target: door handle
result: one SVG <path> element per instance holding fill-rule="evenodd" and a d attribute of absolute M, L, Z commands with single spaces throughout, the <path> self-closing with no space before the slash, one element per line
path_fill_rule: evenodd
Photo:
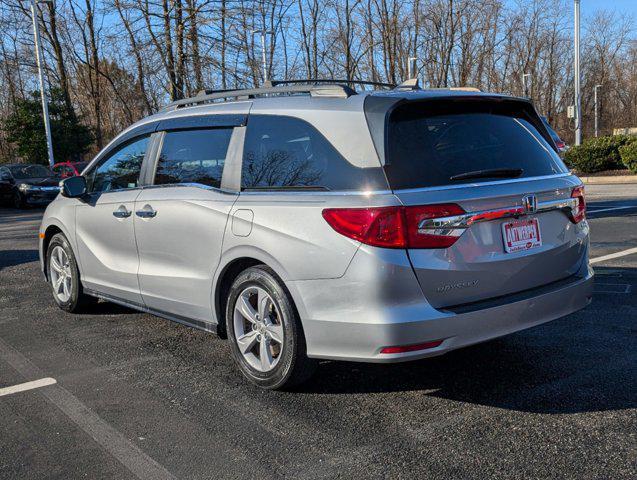
<path fill-rule="evenodd" d="M 113 215 L 117 218 L 127 218 L 131 216 L 132 212 L 126 209 L 125 205 L 121 205 L 117 210 L 113 211 Z"/>
<path fill-rule="evenodd" d="M 152 218 L 156 216 L 157 212 L 157 211 L 153 209 L 150 205 L 145 205 L 143 209 L 139 210 L 136 211 L 136 215 L 141 218 Z"/>

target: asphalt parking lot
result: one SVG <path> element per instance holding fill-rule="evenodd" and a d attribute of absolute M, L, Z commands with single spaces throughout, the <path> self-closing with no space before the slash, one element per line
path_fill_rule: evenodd
<path fill-rule="evenodd" d="M 38 269 L 37 234 L 42 211 L 0 209 L 0 389 L 49 377 L 48 386 L 0 396 L 0 479 L 259 478 L 637 478 L 637 252 L 625 253 L 637 246 L 637 185 L 587 186 L 596 283 L 593 303 L 583 311 L 539 327 L 429 360 L 392 366 L 323 362 L 312 381 L 294 393 L 262 391 L 245 382 L 233 367 L 227 344 L 213 335 L 102 302 L 89 314 L 73 316 L 58 310 Z"/>

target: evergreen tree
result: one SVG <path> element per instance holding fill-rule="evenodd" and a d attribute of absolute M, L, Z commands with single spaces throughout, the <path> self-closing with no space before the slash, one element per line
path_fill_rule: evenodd
<path fill-rule="evenodd" d="M 31 163 L 48 164 L 47 146 L 39 92 L 31 92 L 31 98 L 16 101 L 15 110 L 4 122 L 2 126 L 6 133 L 8 142 L 15 144 L 18 156 L 24 161 Z M 56 88 L 51 91 L 48 107 L 51 125 L 54 158 L 56 162 L 81 160 L 82 155 L 87 152 L 94 138 L 90 129 L 82 124 L 73 110 L 67 107 L 61 90 Z"/>

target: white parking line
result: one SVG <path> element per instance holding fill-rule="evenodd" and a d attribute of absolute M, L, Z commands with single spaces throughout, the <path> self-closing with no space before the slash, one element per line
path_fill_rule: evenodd
<path fill-rule="evenodd" d="M 590 207 L 593 209 L 589 209 L 589 213 L 593 214 L 603 212 L 615 210 L 630 209 L 632 209 L 637 208 L 637 205 L 631 205 L 629 206 L 625 206 L 608 208 L 598 209 L 594 209 L 594 207 Z"/>
<path fill-rule="evenodd" d="M 114 457 L 136 477 L 140 480 L 175 480 L 175 478 L 167 469 L 150 457 L 121 433 L 96 414 L 61 385 L 57 384 L 41 391 L 44 397 L 61 411 L 73 422 Z M 36 377 L 41 376 L 41 370 L 19 352 L 5 342 L 0 337 L 0 361 L 6 362 L 17 372 L 25 377 Z"/>
<path fill-rule="evenodd" d="M 597 263 L 616 258 L 622 257 L 628 255 L 637 253 L 637 247 L 632 248 L 618 252 L 598 257 L 591 259 L 589 263 L 593 264 Z"/>
<path fill-rule="evenodd" d="M 0 388 L 0 396 L 3 396 L 25 391 L 34 389 L 50 385 L 57 383 L 54 378 L 47 377 L 37 380 L 15 385 L 8 387 Z"/>

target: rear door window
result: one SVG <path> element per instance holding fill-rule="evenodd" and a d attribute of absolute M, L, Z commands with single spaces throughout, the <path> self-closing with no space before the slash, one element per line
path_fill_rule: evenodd
<path fill-rule="evenodd" d="M 192 183 L 210 186 L 216 188 L 220 188 L 226 156 L 232 132 L 231 128 L 220 128 L 216 129 L 208 129 L 169 131 L 165 133 L 161 153 L 157 163 L 154 184 L 159 185 L 187 183 Z"/>
<path fill-rule="evenodd" d="M 347 161 L 325 137 L 309 123 L 298 118 L 272 115 L 250 115 L 248 122 L 242 169 L 242 188 L 250 190 L 387 190 L 387 183 L 381 168 L 359 168 Z"/>
<path fill-rule="evenodd" d="M 466 173 L 487 170 L 511 170 L 520 171 L 518 178 L 541 176 L 567 172 L 566 168 L 557 154 L 523 112 L 492 111 L 488 106 L 465 108 L 429 108 L 418 103 L 399 108 L 391 115 L 387 141 L 387 155 L 385 169 L 391 188 L 398 189 L 441 186 L 489 181 L 503 179 L 496 176 L 477 179 L 451 179 Z"/>

